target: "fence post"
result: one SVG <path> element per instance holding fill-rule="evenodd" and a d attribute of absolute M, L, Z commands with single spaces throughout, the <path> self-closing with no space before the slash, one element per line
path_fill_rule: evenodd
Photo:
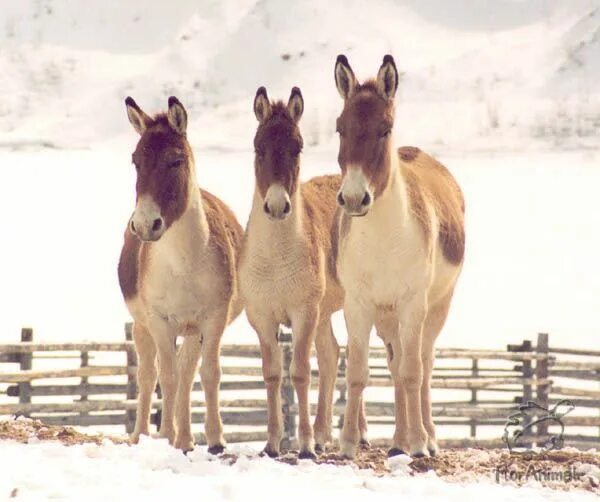
<path fill-rule="evenodd" d="M 522 367 L 522 374 L 524 379 L 531 379 L 533 376 L 532 362 L 530 358 L 529 360 L 523 360 Z M 532 387 L 531 383 L 523 382 L 523 395 L 522 404 L 526 404 L 533 399 Z M 532 344 L 530 340 L 525 340 L 521 347 L 521 352 L 532 352 Z M 523 436 L 531 436 L 531 430 L 525 430 Z M 529 441 L 529 447 L 533 446 Z"/>
<path fill-rule="evenodd" d="M 472 363 L 472 377 L 478 377 L 479 375 L 478 360 L 473 358 Z M 472 438 L 476 438 L 477 423 L 475 419 L 471 419 L 470 431 L 470 435 Z M 477 389 L 471 389 L 471 404 L 476 406 L 477 402 Z"/>
<path fill-rule="evenodd" d="M 80 383 L 82 390 L 80 396 L 80 402 L 88 401 L 88 394 L 87 385 L 89 381 L 87 376 L 82 376 L 80 379 Z M 80 351 L 80 367 L 83 368 L 89 366 L 89 353 L 86 351 Z M 80 415 L 82 417 L 88 416 L 90 414 L 87 412 L 81 412 Z"/>
<path fill-rule="evenodd" d="M 26 404 L 31 403 L 31 381 L 18 383 L 19 404 Z M 32 370 L 33 353 L 31 352 L 24 352 L 19 355 L 20 370 Z M 21 333 L 21 342 L 33 342 L 33 332 L 32 328 L 22 328 Z M 25 417 L 29 414 L 23 413 Z"/>
<path fill-rule="evenodd" d="M 278 334 L 278 338 L 282 348 L 283 354 L 283 378 L 281 390 L 284 434 L 281 444 L 282 449 L 291 449 L 295 441 L 296 435 L 296 419 L 293 407 L 295 399 L 294 388 L 291 381 L 290 368 L 292 360 L 292 334 L 283 332 L 281 329 Z"/>
<path fill-rule="evenodd" d="M 550 385 L 546 383 L 539 383 L 543 380 L 547 380 L 549 375 L 549 363 L 548 359 L 549 345 L 549 337 L 547 333 L 538 333 L 536 352 L 547 355 L 544 359 L 536 359 L 537 395 L 538 404 L 547 409 L 549 404 L 549 389 Z M 537 430 L 538 436 L 543 436 L 547 434 L 548 428 L 548 423 L 545 421 L 541 421 L 537 426 Z"/>
<path fill-rule="evenodd" d="M 532 360 L 523 360 L 522 373 L 524 379 L 530 379 L 533 377 Z M 532 387 L 530 383 L 524 382 L 523 387 L 523 402 L 524 404 L 532 400 L 533 396 L 532 391 Z M 532 344 L 530 340 L 525 340 L 522 345 L 521 350 L 523 352 L 532 352 Z"/>
<path fill-rule="evenodd" d="M 134 347 L 127 347 L 126 352 L 127 380 L 126 395 L 127 400 L 136 400 L 136 377 L 131 368 L 137 367 L 137 356 Z M 126 433 L 133 433 L 136 417 L 136 410 L 126 410 L 125 415 L 125 421 Z M 125 324 L 125 337 L 127 342 L 131 342 L 133 338 L 132 332 L 134 324 L 129 322 Z"/>

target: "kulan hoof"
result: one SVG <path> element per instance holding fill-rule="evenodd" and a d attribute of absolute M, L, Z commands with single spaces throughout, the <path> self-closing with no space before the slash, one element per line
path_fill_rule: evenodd
<path fill-rule="evenodd" d="M 401 455 L 406 455 L 406 453 L 405 451 L 401 449 L 396 447 L 392 447 L 389 451 L 388 449 L 388 458 L 389 458 Z"/>
<path fill-rule="evenodd" d="M 427 448 L 428 452 L 431 457 L 436 457 L 439 452 L 439 448 L 436 441 L 431 439 L 428 441 Z"/>
<path fill-rule="evenodd" d="M 365 450 L 370 449 L 371 445 L 371 443 L 365 438 L 361 438 L 359 442 L 359 446 L 360 448 Z"/>
<path fill-rule="evenodd" d="M 426 457 L 428 456 L 428 451 L 426 443 L 421 445 L 416 445 L 410 448 L 410 455 L 411 457 L 416 459 Z"/>
<path fill-rule="evenodd" d="M 298 458 L 301 459 L 305 459 L 316 460 L 316 454 L 313 452 L 309 450 L 301 450 L 298 455 Z"/>
<path fill-rule="evenodd" d="M 208 453 L 212 454 L 213 455 L 218 455 L 224 452 L 225 448 L 226 447 L 222 444 L 218 443 L 208 448 Z"/>
<path fill-rule="evenodd" d="M 315 453 L 320 454 L 324 452 L 324 447 L 320 443 L 316 443 L 315 446 Z"/>
<path fill-rule="evenodd" d="M 340 440 L 340 456 L 345 459 L 352 460 L 356 457 L 357 448 L 354 442 L 348 441 Z"/>
<path fill-rule="evenodd" d="M 277 458 L 279 455 L 280 454 L 278 450 L 273 449 L 268 443 L 263 450 L 263 453 L 270 457 L 271 458 Z"/>

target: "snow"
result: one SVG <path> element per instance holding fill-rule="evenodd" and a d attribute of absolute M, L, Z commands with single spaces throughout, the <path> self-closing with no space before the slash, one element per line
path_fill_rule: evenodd
<path fill-rule="evenodd" d="M 582 491 L 564 492 L 541 488 L 536 483 L 520 488 L 496 484 L 490 479 L 472 483 L 447 483 L 432 473 L 414 476 L 407 470 L 405 461 L 394 462 L 391 475 L 379 477 L 369 470 L 360 470 L 352 466 L 317 465 L 307 459 L 294 466 L 258 456 L 258 451 L 244 446 L 232 446 L 231 453 L 239 458 L 232 465 L 230 458 L 218 459 L 206 453 L 204 449 L 196 449 L 187 456 L 172 448 L 163 440 L 144 438 L 137 446 L 115 445 L 107 440 L 101 445 L 88 444 L 65 446 L 58 442 L 31 441 L 28 445 L 6 440 L 1 444 L 0 459 L 3 475 L 0 479 L 0 497 L 6 497 L 15 490 L 18 500 L 30 501 L 54 499 L 65 500 L 164 500 L 179 497 L 196 497 L 202 500 L 236 501 L 259 497 L 261 501 L 292 501 L 345 499 L 376 500 L 398 500 L 399 496 L 408 500 L 480 501 L 483 497 L 487 501 L 522 500 L 579 501 L 596 500 L 596 496 Z"/>

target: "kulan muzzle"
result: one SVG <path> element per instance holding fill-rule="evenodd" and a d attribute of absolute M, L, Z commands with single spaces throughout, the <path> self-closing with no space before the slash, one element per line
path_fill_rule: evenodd
<path fill-rule="evenodd" d="M 362 169 L 355 167 L 348 169 L 342 181 L 342 184 L 337 196 L 338 203 L 346 212 L 349 216 L 362 216 L 366 215 L 371 207 L 373 199 L 372 191 L 369 186 L 368 180 L 364 174 Z"/>
<path fill-rule="evenodd" d="M 161 237 L 165 230 L 165 225 L 161 213 L 160 208 L 150 196 L 141 196 L 138 201 L 134 212 L 130 220 L 130 230 L 143 241 L 156 241 Z"/>
<path fill-rule="evenodd" d="M 280 184 L 277 183 L 270 186 L 266 193 L 263 208 L 266 214 L 272 219 L 281 220 L 285 219 L 291 213 L 291 203 L 289 195 L 286 189 Z"/>

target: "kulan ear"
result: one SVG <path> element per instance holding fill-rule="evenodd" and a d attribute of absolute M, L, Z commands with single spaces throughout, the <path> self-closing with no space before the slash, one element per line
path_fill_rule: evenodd
<path fill-rule="evenodd" d="M 257 91 L 254 102 L 254 112 L 257 119 L 261 124 L 265 122 L 271 115 L 271 105 L 267 93 L 265 86 L 260 86 Z"/>
<path fill-rule="evenodd" d="M 338 55 L 335 66 L 334 72 L 336 85 L 339 93 L 344 100 L 348 99 L 354 91 L 358 83 L 345 55 Z"/>
<path fill-rule="evenodd" d="M 386 99 L 393 99 L 397 90 L 399 77 L 398 76 L 398 72 L 393 57 L 390 55 L 384 55 L 383 62 L 378 72 L 377 79 L 377 88 L 380 95 Z"/>
<path fill-rule="evenodd" d="M 130 122 L 138 133 L 139 133 L 141 136 L 153 120 L 144 112 L 141 109 L 134 100 L 129 95 L 125 100 L 127 112 L 128 117 Z"/>
<path fill-rule="evenodd" d="M 288 111 L 292 119 L 297 123 L 300 119 L 303 113 L 304 107 L 304 101 L 300 89 L 297 87 L 293 87 L 290 96 L 287 106 Z"/>
<path fill-rule="evenodd" d="M 176 97 L 172 96 L 168 98 L 168 109 L 167 116 L 169 124 L 176 132 L 183 136 L 187 135 L 186 134 L 187 126 L 187 113 L 185 109 L 179 100 Z"/>

